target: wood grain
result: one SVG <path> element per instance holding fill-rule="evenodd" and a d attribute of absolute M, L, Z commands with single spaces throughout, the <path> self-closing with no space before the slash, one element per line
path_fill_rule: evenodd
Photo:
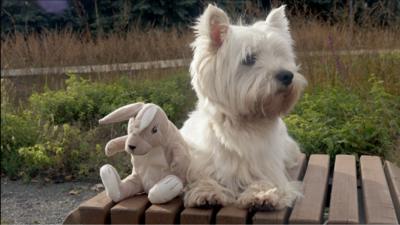
<path fill-rule="evenodd" d="M 146 208 L 150 206 L 150 203 L 147 197 L 147 195 L 137 195 L 139 196 L 134 196 L 128 199 L 126 199 L 120 202 L 112 208 L 111 209 L 111 223 L 114 224 L 135 224 L 144 223 L 144 213 L 146 209 Z"/>
<path fill-rule="evenodd" d="M 64 220 L 62 224 L 78 224 L 82 223 L 80 221 L 80 216 L 79 209 L 77 208 L 73 210 L 67 215 L 67 216 Z"/>
<path fill-rule="evenodd" d="M 322 217 L 326 199 L 328 183 L 329 169 L 329 155 L 311 155 L 309 161 L 306 173 L 304 177 L 303 185 L 304 189 L 303 191 L 304 197 L 300 199 L 298 199 L 289 218 L 289 222 L 297 224 L 308 223 L 313 224 L 318 223 L 322 223 Z"/>
<path fill-rule="evenodd" d="M 247 222 L 247 214 L 248 214 L 247 210 L 238 208 L 233 206 L 228 206 L 221 208 L 221 210 L 217 213 L 216 220 L 216 224 L 246 224 Z"/>
<path fill-rule="evenodd" d="M 332 189 L 330 203 L 329 216 L 328 223 L 343 224 L 354 223 L 358 224 L 359 222 L 358 202 L 357 185 L 356 162 L 355 157 L 351 155 L 336 155 L 335 165 L 334 169 Z"/>
<path fill-rule="evenodd" d="M 175 224 L 179 223 L 179 214 L 183 208 L 183 204 L 182 199 L 178 197 L 165 204 L 156 204 L 152 205 L 146 210 L 145 215 L 145 223 L 148 224 Z"/>
<path fill-rule="evenodd" d="M 380 158 L 376 156 L 361 156 L 360 161 L 361 181 L 362 185 L 364 206 L 365 209 L 366 223 L 371 224 L 398 224 L 395 212 L 394 207 L 386 180 L 384 172 Z"/>
<path fill-rule="evenodd" d="M 180 220 L 181 224 L 211 224 L 215 223 L 215 215 L 216 213 L 219 209 L 216 207 L 207 209 L 197 208 L 185 208 L 181 214 L 181 218 Z"/>
<path fill-rule="evenodd" d="M 388 161 L 385 161 L 385 173 L 388 181 L 389 189 L 390 190 L 392 199 L 396 210 L 397 216 L 398 221 L 400 221 L 400 168 Z"/>
<path fill-rule="evenodd" d="M 105 224 L 110 222 L 109 213 L 110 208 L 114 205 L 114 202 L 106 195 L 105 191 L 104 191 L 83 203 L 79 206 L 79 211 L 82 225 L 83 224 Z"/>

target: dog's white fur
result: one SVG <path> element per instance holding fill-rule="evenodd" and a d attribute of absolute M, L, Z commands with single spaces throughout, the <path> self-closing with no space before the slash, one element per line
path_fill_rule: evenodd
<path fill-rule="evenodd" d="M 188 174 L 189 184 L 185 193 L 184 203 L 188 207 L 210 204 L 235 205 L 245 208 L 250 207 L 279 209 L 291 205 L 295 198 L 300 195 L 298 183 L 289 180 L 285 167 L 294 166 L 300 153 L 298 145 L 288 134 L 286 127 L 281 117 L 291 109 L 298 99 L 306 83 L 305 79 L 298 72 L 292 45 L 293 44 L 283 6 L 277 9 L 272 10 L 265 21 L 260 21 L 250 26 L 232 25 L 224 11 L 210 4 L 195 26 L 196 38 L 193 43 L 194 55 L 190 68 L 192 83 L 198 98 L 197 108 L 190 115 L 180 131 L 191 147 L 192 161 Z M 276 78 L 276 73 L 284 69 L 294 73 L 293 82 L 288 86 L 282 85 Z M 243 59 L 254 54 L 255 61 L 254 65 L 243 64 Z"/>

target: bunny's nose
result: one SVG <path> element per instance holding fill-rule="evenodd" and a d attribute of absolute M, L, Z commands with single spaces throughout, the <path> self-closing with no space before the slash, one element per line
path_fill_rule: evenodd
<path fill-rule="evenodd" d="M 135 150 L 136 146 L 134 145 L 128 145 L 129 149 L 131 150 Z"/>

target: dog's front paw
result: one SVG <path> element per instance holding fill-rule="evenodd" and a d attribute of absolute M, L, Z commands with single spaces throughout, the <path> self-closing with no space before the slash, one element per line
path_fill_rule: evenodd
<path fill-rule="evenodd" d="M 272 188 L 267 190 L 253 191 L 246 191 L 242 193 L 239 197 L 237 201 L 237 206 L 241 208 L 247 208 L 253 210 L 260 210 L 269 211 L 277 209 L 279 204 L 279 194 L 277 188 Z"/>
<path fill-rule="evenodd" d="M 258 210 L 265 211 L 278 210 L 282 209 L 286 207 L 291 207 L 296 199 L 298 197 L 302 197 L 301 190 L 301 182 L 290 182 L 284 187 L 279 188 L 275 187 L 263 182 L 259 182 L 248 187 L 239 197 L 236 203 L 238 207 L 243 208 L 247 208 L 251 210 Z"/>
<path fill-rule="evenodd" d="M 211 207 L 215 205 L 223 205 L 223 197 L 213 192 L 201 192 L 189 191 L 189 192 L 185 194 L 185 207 L 196 207 L 207 208 Z"/>
<path fill-rule="evenodd" d="M 184 203 L 185 207 L 211 207 L 215 205 L 221 205 L 225 206 L 233 203 L 234 199 L 233 194 L 227 189 L 219 185 L 214 181 L 209 182 L 207 181 L 200 181 L 190 185 L 185 193 L 184 198 Z"/>

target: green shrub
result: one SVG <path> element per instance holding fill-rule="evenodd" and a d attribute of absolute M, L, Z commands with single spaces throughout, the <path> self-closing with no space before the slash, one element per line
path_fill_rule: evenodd
<path fill-rule="evenodd" d="M 99 127 L 86 131 L 82 130 L 77 127 L 66 124 L 60 125 L 52 125 L 46 124 L 42 129 L 41 134 L 36 144 L 30 146 L 19 148 L 18 152 L 21 162 L 24 166 L 20 168 L 20 175 L 28 179 L 32 177 L 41 176 L 57 179 L 64 176 L 71 175 L 78 178 L 83 177 L 93 176 L 98 178 L 98 173 L 100 166 L 110 161 L 124 174 L 130 172 L 129 160 L 122 160 L 127 155 L 121 154 L 112 160 L 106 158 L 103 148 L 108 140 L 109 135 L 113 131 L 106 127 Z"/>
<path fill-rule="evenodd" d="M 97 121 L 110 112 L 123 105 L 139 101 L 152 102 L 159 105 L 164 109 L 171 120 L 179 125 L 182 121 L 186 112 L 194 106 L 194 99 L 190 96 L 194 96 L 190 88 L 189 79 L 186 74 L 180 75 L 161 80 L 152 81 L 148 80 L 139 81 L 122 78 L 117 81 L 113 84 L 91 83 L 87 80 L 72 75 L 66 82 L 67 86 L 66 90 L 50 91 L 38 94 L 33 94 L 30 99 L 33 111 L 38 114 L 40 118 L 47 121 L 51 121 L 56 124 L 71 123 L 78 123 L 87 128 L 97 126 Z"/>
<path fill-rule="evenodd" d="M 386 156 L 390 151 L 394 149 L 394 142 L 399 134 L 400 122 L 400 100 L 399 96 L 394 96 L 386 93 L 381 82 L 373 76 L 369 80 L 369 90 L 364 94 L 358 94 L 343 87 L 337 86 L 314 90 L 313 93 L 306 93 L 296 107 L 293 113 L 285 118 L 289 131 L 301 145 L 303 150 L 307 153 L 326 153 L 332 156 L 336 154 L 373 154 L 382 156 Z"/>
<path fill-rule="evenodd" d="M 2 101 L 1 128 L 1 139 L 2 171 L 11 176 L 19 175 L 29 179 L 36 176 L 56 177 L 68 175 L 79 177 L 98 176 L 98 170 L 101 165 L 110 162 L 117 167 L 123 176 L 131 172 L 130 160 L 125 153 L 107 160 L 103 150 L 107 140 L 126 133 L 126 124 L 119 124 L 112 126 L 98 126 L 97 120 L 119 107 L 123 105 L 139 101 L 152 102 L 161 106 L 166 112 L 171 120 L 179 125 L 183 122 L 187 113 L 194 105 L 194 95 L 190 88 L 189 80 L 187 75 L 182 74 L 157 81 L 139 80 L 134 81 L 123 78 L 112 84 L 92 83 L 88 80 L 72 76 L 67 80 L 67 89 L 33 94 L 29 101 L 31 107 L 20 113 L 10 110 L 4 110 Z"/>
<path fill-rule="evenodd" d="M 5 173 L 12 177 L 16 177 L 22 164 L 18 153 L 18 149 L 22 147 L 31 146 L 36 143 L 38 135 L 38 127 L 37 119 L 32 116 L 33 115 L 28 113 L 20 114 L 14 114 L 7 112 L 3 112 L 2 108 L 1 119 L 1 170 Z"/>

